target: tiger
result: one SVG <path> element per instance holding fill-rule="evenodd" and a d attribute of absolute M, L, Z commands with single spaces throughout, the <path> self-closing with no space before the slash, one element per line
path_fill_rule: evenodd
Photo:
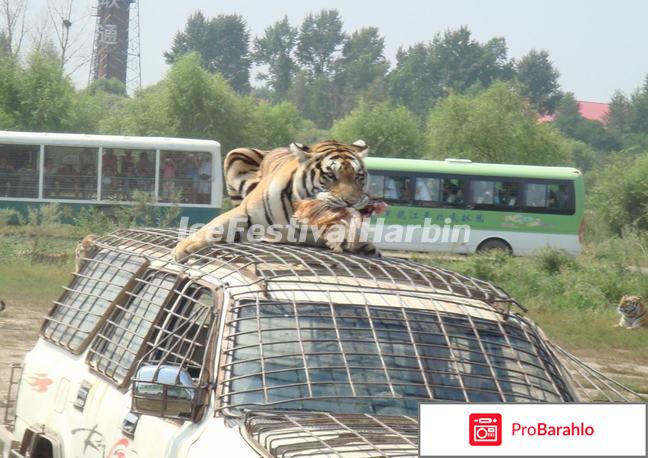
<path fill-rule="evenodd" d="M 648 327 L 648 313 L 639 296 L 629 295 L 624 295 L 621 299 L 617 308 L 617 312 L 622 316 L 617 326 L 629 329 L 644 327 Z"/>
<path fill-rule="evenodd" d="M 77 244 L 75 251 L 75 273 L 79 273 L 84 264 L 86 259 L 89 255 L 91 249 L 97 238 L 97 236 L 93 234 L 89 234 L 82 239 Z"/>
<path fill-rule="evenodd" d="M 331 139 L 311 145 L 292 143 L 286 148 L 277 148 L 269 151 L 247 148 L 234 149 L 227 154 L 224 163 L 224 172 L 228 195 L 235 207 L 215 218 L 205 226 L 177 244 L 172 251 L 173 260 L 180 261 L 213 242 L 223 241 L 231 233 L 237 234 L 237 240 L 241 239 L 240 235 L 253 225 L 289 227 L 294 221 L 295 204 L 299 201 L 313 199 L 323 201 L 330 208 L 351 208 L 362 210 L 370 206 L 371 200 L 367 193 L 368 185 L 368 174 L 363 159 L 368 155 L 369 147 L 362 139 L 348 145 Z M 343 243 L 343 250 L 366 255 L 380 256 L 378 249 L 370 242 Z M 304 243 L 316 243 L 310 239 Z M 284 241 L 285 235 L 281 239 L 271 241 Z"/>

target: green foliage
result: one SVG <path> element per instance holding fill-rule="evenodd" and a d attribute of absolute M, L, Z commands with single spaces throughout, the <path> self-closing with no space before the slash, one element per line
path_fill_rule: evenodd
<path fill-rule="evenodd" d="M 442 101 L 429 115 L 427 125 L 428 153 L 426 157 L 432 159 L 441 159 L 449 157 L 460 157 L 482 162 L 547 165 L 568 165 L 572 163 L 568 142 L 551 126 L 537 122 L 537 114 L 530 109 L 515 87 L 505 82 L 496 82 L 486 90 L 473 97 L 464 95 L 452 94 Z"/>
<path fill-rule="evenodd" d="M 418 118 L 402 106 L 395 106 L 388 102 L 376 104 L 362 103 L 346 117 L 336 122 L 331 131 L 331 137 L 341 141 L 352 142 L 362 138 L 370 147 L 372 155 L 384 157 L 421 157 L 423 145 Z"/>
<path fill-rule="evenodd" d="M 470 30 L 466 26 L 455 30 L 448 30 L 441 34 L 436 34 L 430 43 L 418 43 L 406 49 L 399 49 L 395 68 L 390 75 L 390 92 L 396 102 L 405 106 L 418 115 L 423 117 L 441 99 L 451 92 L 462 93 L 475 86 L 485 88 L 490 86 L 494 81 L 511 79 L 514 75 L 512 64 L 508 59 L 505 40 L 501 38 L 494 38 L 482 44 L 472 38 Z"/>
<path fill-rule="evenodd" d="M 309 78 L 331 74 L 337 54 L 342 46 L 345 37 L 342 20 L 337 10 L 323 10 L 316 14 L 309 14 L 304 20 L 300 28 L 296 54 L 298 60 Z"/>
<path fill-rule="evenodd" d="M 534 49 L 520 59 L 516 64 L 517 80 L 521 83 L 522 89 L 521 94 L 528 98 L 535 110 L 542 114 L 553 113 L 557 103 L 560 98 L 560 87 L 558 81 L 560 74 L 549 59 L 549 55 L 547 51 L 543 50 L 538 51 Z"/>
<path fill-rule="evenodd" d="M 172 115 L 168 110 L 166 81 L 164 80 L 154 85 L 150 86 L 139 92 L 133 97 L 124 99 L 116 103 L 115 107 L 99 123 L 99 129 L 100 133 L 130 135 L 157 136 L 169 136 L 173 134 L 170 119 Z"/>
<path fill-rule="evenodd" d="M 618 153 L 613 156 L 607 165 L 596 173 L 594 185 L 589 194 L 591 204 L 597 213 L 614 233 L 621 234 L 629 230 L 648 230 L 648 151 L 638 156 L 633 156 L 622 153 Z"/>
<path fill-rule="evenodd" d="M 116 221 L 115 218 L 111 218 L 106 212 L 100 208 L 94 207 L 84 207 L 73 217 L 74 226 L 78 228 L 82 234 L 89 234 L 102 235 L 117 229 Z"/>
<path fill-rule="evenodd" d="M 576 265 L 573 257 L 563 251 L 547 247 L 539 251 L 535 259 L 539 269 L 549 274 L 557 274 L 563 269 L 572 268 Z"/>
<path fill-rule="evenodd" d="M 384 56 L 384 39 L 380 34 L 378 29 L 374 27 L 367 27 L 354 32 L 345 40 L 341 56 L 336 63 L 336 71 L 334 82 L 336 88 L 335 93 L 338 99 L 336 111 L 337 114 L 348 113 L 357 105 L 359 100 L 370 90 L 385 79 L 389 66 Z"/>
<path fill-rule="evenodd" d="M 265 29 L 264 36 L 254 40 L 254 51 L 253 58 L 257 64 L 267 65 L 268 69 L 267 73 L 260 73 L 259 78 L 264 81 L 267 81 L 269 86 L 272 90 L 274 98 L 283 98 L 291 86 L 294 74 L 298 68 L 295 60 L 294 53 L 297 41 L 298 30 L 289 24 L 287 15 L 282 20 L 277 22 Z"/>
<path fill-rule="evenodd" d="M 114 78 L 108 79 L 102 79 L 96 80 L 90 83 L 86 90 L 90 95 L 105 94 L 110 94 L 123 97 L 127 96 L 127 92 L 126 87 L 122 82 Z"/>
<path fill-rule="evenodd" d="M 205 69 L 213 73 L 220 73 L 231 86 L 238 92 L 244 93 L 250 90 L 249 77 L 251 62 L 249 48 L 250 35 L 245 20 L 239 15 L 219 15 L 209 20 L 200 12 L 195 12 L 188 20 L 185 30 L 176 34 L 171 50 L 164 54 L 168 63 L 175 63 L 188 53 L 197 52 L 201 58 L 201 62 Z"/>
<path fill-rule="evenodd" d="M 553 124 L 557 128 L 565 135 L 583 142 L 600 151 L 609 151 L 621 147 L 619 140 L 606 129 L 600 122 L 586 119 L 580 115 L 578 104 L 573 94 L 567 92 L 560 100 L 556 109 L 556 118 Z"/>
<path fill-rule="evenodd" d="M 283 102 L 276 105 L 272 105 L 261 102 L 253 111 L 251 123 L 251 128 L 247 139 L 248 145 L 265 149 L 269 149 L 287 145 L 296 140 L 301 122 L 301 118 L 297 109 L 294 105 L 288 102 Z"/>
<path fill-rule="evenodd" d="M 217 139 L 225 145 L 234 147 L 240 145 L 244 139 L 244 129 L 240 126 L 247 126 L 249 117 L 249 101 L 240 98 L 220 75 L 212 75 L 201 68 L 199 58 L 195 53 L 183 57 L 172 67 L 166 79 L 164 99 L 166 106 L 169 126 L 173 135 L 195 138 Z"/>
<path fill-rule="evenodd" d="M 7 57 L 0 58 L 0 128 L 37 131 L 50 131 L 54 132 L 70 130 L 74 127 L 75 118 L 74 107 L 74 88 L 69 78 L 62 74 L 58 58 L 49 54 L 33 53 L 28 56 L 24 67 L 15 59 Z"/>
<path fill-rule="evenodd" d="M 18 221 L 19 216 L 20 214 L 15 209 L 7 208 L 0 208 L 0 227 L 3 227 Z"/>

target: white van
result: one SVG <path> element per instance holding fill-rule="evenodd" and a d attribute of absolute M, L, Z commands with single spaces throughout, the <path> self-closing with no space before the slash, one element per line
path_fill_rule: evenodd
<path fill-rule="evenodd" d="M 590 370 L 550 343 L 532 321 L 512 309 L 517 303 L 502 290 L 486 282 L 441 269 L 408 261 L 341 254 L 305 247 L 259 243 L 216 244 L 193 255 L 185 265 L 172 262 L 169 251 L 178 241 L 178 232 L 147 229 L 121 230 L 99 239 L 82 268 L 46 317 L 38 343 L 25 359 L 12 412 L 3 431 L 5 456 L 51 458 L 71 457 L 110 458 L 301 456 L 417 456 L 419 401 L 506 402 L 573 402 L 592 396 L 593 390 L 581 389 L 587 379 L 611 400 L 638 399 L 635 394 Z M 589 376 L 572 379 L 573 372 Z"/>

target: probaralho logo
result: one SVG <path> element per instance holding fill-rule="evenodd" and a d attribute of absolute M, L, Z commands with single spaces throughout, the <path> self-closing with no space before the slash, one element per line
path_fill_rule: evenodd
<path fill-rule="evenodd" d="M 469 442 L 471 446 L 499 446 L 502 442 L 502 419 L 501 414 L 493 413 L 475 413 L 469 415 Z"/>

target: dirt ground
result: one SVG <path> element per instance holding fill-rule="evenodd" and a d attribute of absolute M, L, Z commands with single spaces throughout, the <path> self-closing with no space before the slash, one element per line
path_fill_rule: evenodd
<path fill-rule="evenodd" d="M 14 303 L 8 303 L 6 310 L 0 313 L 0 407 L 3 403 L 9 381 L 11 363 L 21 363 L 26 353 L 35 345 L 43 319 L 48 310 L 40 306 L 19 305 Z M 597 357 L 595 362 L 592 358 L 582 358 L 593 367 L 607 375 L 630 386 L 637 387 L 640 391 L 648 394 L 648 366 L 639 365 L 635 362 L 625 362 L 617 357 L 613 358 Z"/>
<path fill-rule="evenodd" d="M 12 303 L 7 303 L 6 309 L 0 313 L 0 402 L 4 400 L 9 380 L 11 363 L 21 363 L 25 355 L 34 345 L 38 337 L 43 318 L 46 312 L 42 307 L 24 305 L 20 305 Z"/>

